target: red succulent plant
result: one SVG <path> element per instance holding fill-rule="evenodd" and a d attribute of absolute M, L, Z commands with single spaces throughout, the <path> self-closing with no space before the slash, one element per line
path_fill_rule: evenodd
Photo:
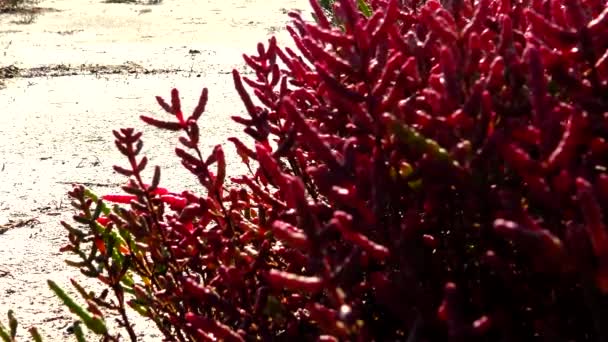
<path fill-rule="evenodd" d="M 79 186 L 72 193 L 83 212 L 77 219 L 92 226 L 92 234 L 105 241 L 101 271 L 86 263 L 89 275 L 103 277 L 120 298 L 124 291 L 135 295 L 129 304 L 155 321 L 169 340 L 377 340 L 438 341 L 607 340 L 606 307 L 608 288 L 608 236 L 605 213 L 608 206 L 608 8 L 602 0 L 517 0 L 442 1 L 372 0 L 367 3 L 374 13 L 367 17 L 353 0 L 336 0 L 335 15 L 339 26 L 333 26 L 316 0 L 310 0 L 316 21 L 310 23 L 294 12 L 288 30 L 298 50 L 280 47 L 274 38 L 258 46 L 256 55 L 243 55 L 255 78 L 233 73 L 235 85 L 248 115 L 233 117 L 256 142 L 252 147 L 236 138 L 229 139 L 253 174 L 234 177 L 232 186 L 226 184 L 226 161 L 220 144 L 205 158 L 199 147 L 199 119 L 203 114 L 208 97 L 206 88 L 191 116 L 184 118 L 177 90 L 172 91 L 170 104 L 158 98 L 163 109 L 177 118 L 171 121 L 142 116 L 143 121 L 160 128 L 184 132 L 175 153 L 205 189 L 206 195 L 157 193 L 161 170 L 157 168 L 151 186 L 140 177 L 146 158 L 137 160 L 142 135 L 128 129 L 115 132 L 118 148 L 130 159 L 129 167 L 115 169 L 132 179 L 124 189 L 131 197 L 104 197 L 108 200 L 126 200 L 130 207 L 110 210 Z M 83 238 L 72 231 L 70 252 L 78 250 Z"/>

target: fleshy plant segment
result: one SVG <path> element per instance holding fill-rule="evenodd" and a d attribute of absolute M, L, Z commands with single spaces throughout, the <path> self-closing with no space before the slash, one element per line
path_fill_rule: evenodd
<path fill-rule="evenodd" d="M 115 130 L 116 146 L 129 162 L 114 169 L 129 179 L 123 193 L 98 197 L 79 185 L 70 194 L 78 211 L 78 227 L 64 223 L 71 241 L 63 250 L 81 257 L 72 264 L 108 286 L 102 294 L 89 293 L 72 281 L 87 303 L 86 310 L 62 296 L 87 327 L 111 340 L 119 338 L 106 330 L 103 312 L 116 311 L 131 340 L 136 339 L 126 306 L 153 320 L 168 340 L 189 341 L 302 340 L 319 341 L 450 341 L 607 340 L 605 305 L 608 291 L 608 237 L 605 214 L 608 208 L 608 6 L 601 0 L 467 1 L 335 1 L 331 19 L 316 0 L 310 0 L 316 22 L 308 22 L 294 11 L 288 29 L 297 49 L 279 46 L 274 38 L 257 46 L 257 53 L 243 56 L 253 76 L 245 77 L 233 70 L 234 84 L 247 114 L 233 118 L 255 142 L 251 144 L 229 138 L 251 173 L 233 177 L 229 186 L 223 144 L 204 152 L 199 145 L 200 120 L 209 97 L 206 88 L 191 115 L 186 116 L 176 89 L 168 102 L 158 97 L 158 103 L 170 115 L 140 118 L 148 124 L 180 134 L 176 155 L 204 189 L 172 191 L 161 188 L 161 168 L 155 167 L 152 179 L 144 179 L 147 159 L 141 156 L 142 134 L 131 129 Z"/>

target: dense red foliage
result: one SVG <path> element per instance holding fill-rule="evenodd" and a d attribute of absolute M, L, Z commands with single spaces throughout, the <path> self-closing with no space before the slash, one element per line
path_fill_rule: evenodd
<path fill-rule="evenodd" d="M 116 209 L 105 223 L 123 236 L 121 267 L 106 267 L 108 284 L 121 284 L 120 269 L 128 269 L 146 280 L 131 286 L 137 298 L 130 303 L 157 322 L 167 336 L 179 340 L 265 340 L 456 341 L 607 340 L 608 242 L 605 213 L 608 208 L 608 7 L 602 0 L 466 1 L 369 1 L 374 14 L 368 19 L 358 11 L 354 0 L 337 0 L 336 14 L 340 27 L 332 27 L 315 0 L 311 1 L 317 23 L 309 23 L 293 12 L 289 31 L 299 51 L 279 47 L 274 39 L 259 45 L 257 54 L 243 57 L 256 76 L 246 79 L 234 71 L 234 83 L 249 116 L 234 118 L 257 143 L 251 147 L 235 138 L 230 139 L 253 173 L 232 179 L 236 186 L 226 187 L 226 165 L 221 144 L 205 159 L 198 147 L 199 125 L 208 98 L 206 89 L 191 117 L 184 117 L 176 89 L 169 104 L 159 98 L 160 105 L 177 119 L 169 122 L 142 116 L 148 124 L 185 133 L 175 153 L 206 189 L 207 194 L 158 192 L 159 171 L 150 187 L 140 177 L 146 161 L 136 159 L 141 134 L 128 129 L 116 133 L 118 147 L 130 159 L 130 167 L 115 170 L 132 178 L 125 190 L 134 196 L 105 199 L 131 202 L 130 209 Z M 80 187 L 73 194 L 85 208 L 94 206 Z M 80 221 L 99 218 L 87 208 Z M 248 85 L 257 99 L 253 101 L 244 85 Z"/>

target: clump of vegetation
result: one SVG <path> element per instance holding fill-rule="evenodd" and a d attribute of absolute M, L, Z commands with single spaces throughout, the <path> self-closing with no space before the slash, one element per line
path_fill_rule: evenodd
<path fill-rule="evenodd" d="M 149 175 L 147 156 L 142 156 L 143 134 L 130 127 L 113 131 L 117 148 L 127 161 L 113 169 L 128 179 L 122 193 L 99 196 L 79 185 L 69 193 L 78 212 L 72 224 L 63 221 L 70 240 L 61 250 L 77 258 L 69 263 L 107 286 L 105 291 L 96 294 L 71 281 L 87 306 L 80 306 L 52 282 L 48 285 L 88 328 L 110 342 L 121 337 L 107 328 L 105 312 L 116 312 L 131 341 L 136 339 L 127 308 L 153 320 L 168 340 L 187 341 L 373 341 L 608 341 L 608 230 L 608 100 L 608 6 L 601 0 L 542 0 L 510 2 L 497 0 L 461 1 L 336 0 L 332 7 L 333 23 L 316 0 L 310 0 L 317 23 L 307 22 L 296 12 L 288 29 L 298 50 L 279 46 L 274 38 L 258 45 L 256 54 L 242 56 L 252 72 L 248 77 L 233 70 L 233 81 L 247 114 L 232 117 L 255 142 L 229 138 L 250 173 L 229 178 L 222 144 L 205 153 L 200 146 L 200 125 L 209 97 L 206 88 L 188 116 L 175 88 L 168 101 L 156 97 L 167 118 L 140 116 L 149 125 L 180 134 L 175 152 L 184 167 L 198 180 L 202 189 L 166 189 L 161 186 L 161 169 L 157 165 Z"/>
<path fill-rule="evenodd" d="M 35 6 L 39 4 L 40 0 L 0 0 L 0 13 L 5 13 L 17 15 L 20 17 L 12 22 L 14 23 L 19 24 L 30 24 L 34 22 L 41 10 L 41 9 Z"/>
<path fill-rule="evenodd" d="M 30 9 L 38 4 L 41 0 L 0 0 L 0 11 L 5 12 L 21 12 Z"/>

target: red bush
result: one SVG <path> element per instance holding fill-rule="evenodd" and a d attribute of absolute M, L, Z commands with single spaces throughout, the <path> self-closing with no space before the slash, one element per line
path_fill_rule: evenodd
<path fill-rule="evenodd" d="M 608 285 L 608 236 L 604 214 L 608 207 L 608 7 L 600 0 L 478 1 L 475 5 L 468 1 L 369 1 L 374 14 L 365 18 L 352 0 L 338 0 L 335 14 L 342 27 L 332 27 L 315 0 L 311 1 L 317 23 L 308 23 L 294 12 L 288 29 L 299 51 L 279 47 L 274 38 L 244 59 L 257 77 L 249 79 L 233 72 L 235 84 L 249 117 L 233 117 L 257 143 L 250 147 L 235 138 L 230 139 L 253 174 L 234 178 L 235 187 L 226 187 L 226 164 L 221 144 L 205 159 L 198 146 L 199 125 L 208 97 L 205 89 L 192 115 L 184 117 L 176 89 L 172 92 L 170 105 L 159 98 L 160 105 L 177 119 L 170 122 L 143 116 L 144 121 L 157 127 L 183 132 L 176 154 L 206 190 L 207 195 L 159 192 L 159 168 L 150 186 L 140 176 L 147 159 L 138 159 L 142 135 L 128 128 L 115 132 L 118 149 L 129 158 L 129 167 L 115 170 L 132 178 L 124 190 L 133 197 L 105 197 L 131 205 L 110 212 L 80 187 L 72 192 L 84 213 L 77 220 L 91 225 L 103 271 L 88 272 L 103 279 L 114 291 L 135 293 L 131 305 L 155 321 L 168 338 L 179 340 L 406 340 L 411 341 L 470 340 L 608 340 L 605 308 Z M 72 251 L 79 250 L 82 239 L 72 232 Z M 250 86 L 260 104 L 254 103 L 244 85 Z M 133 272 L 144 280 L 129 279 Z"/>

